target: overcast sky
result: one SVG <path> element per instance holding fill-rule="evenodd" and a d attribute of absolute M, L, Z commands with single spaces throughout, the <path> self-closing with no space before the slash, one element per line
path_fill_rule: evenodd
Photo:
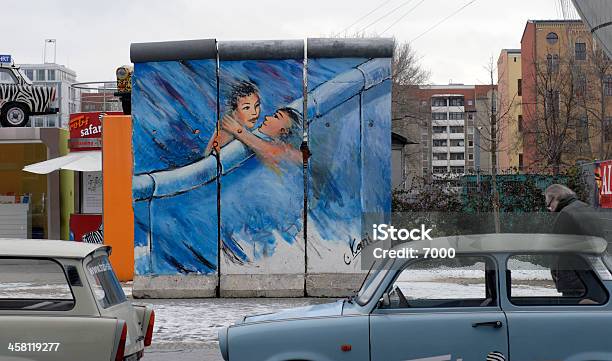
<path fill-rule="evenodd" d="M 220 40 L 283 39 L 325 36 L 337 33 L 377 7 L 378 9 L 349 29 L 350 34 L 367 27 L 366 32 L 384 32 L 384 36 L 394 36 L 400 41 L 410 41 L 421 57 L 422 66 L 432 71 L 431 82 L 437 84 L 457 83 L 476 84 L 486 82 L 487 76 L 483 67 L 492 55 L 496 61 L 501 48 L 517 48 L 527 19 L 563 19 L 560 3 L 570 0 L 477 0 L 449 19 L 418 39 L 412 40 L 471 0 L 313 0 L 307 1 L 275 0 L 235 0 L 231 1 L 187 0 L 19 0 L 4 4 L 2 20 L 3 35 L 0 44 L 0 54 L 12 54 L 17 63 L 42 63 L 44 39 L 52 38 L 57 40 L 57 62 L 76 70 L 79 81 L 114 80 L 114 70 L 119 65 L 129 63 L 129 43 L 136 42 L 212 38 Z"/>

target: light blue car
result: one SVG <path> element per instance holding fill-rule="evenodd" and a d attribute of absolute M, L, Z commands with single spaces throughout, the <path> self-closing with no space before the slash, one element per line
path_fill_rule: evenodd
<path fill-rule="evenodd" d="M 611 263 L 606 252 L 606 240 L 592 237 L 537 234 L 497 234 L 438 238 L 428 242 L 419 241 L 402 244 L 394 250 L 410 247 L 419 251 L 419 258 L 388 260 L 371 271 L 358 293 L 353 297 L 332 303 L 285 310 L 277 313 L 250 316 L 220 331 L 219 342 L 222 355 L 226 361 L 279 361 L 298 360 L 321 361 L 342 360 L 387 361 L 506 360 L 527 361 L 564 360 L 573 361 L 612 360 L 612 306 L 609 301 L 612 284 Z M 429 258 L 422 257 L 429 250 Z"/>

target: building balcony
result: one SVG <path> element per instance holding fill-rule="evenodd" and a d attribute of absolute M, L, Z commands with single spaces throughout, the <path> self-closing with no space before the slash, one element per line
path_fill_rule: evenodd
<path fill-rule="evenodd" d="M 432 139 L 448 139 L 449 137 L 449 133 L 443 132 L 445 133 L 433 133 L 432 135 Z"/>
<path fill-rule="evenodd" d="M 452 120 L 448 119 L 450 120 L 432 120 L 432 126 L 463 126 L 464 124 L 464 120 Z"/>
<path fill-rule="evenodd" d="M 432 152 L 435 153 L 447 153 L 448 151 L 448 147 L 446 146 L 438 146 L 440 147 L 435 146 L 433 147 L 432 148 Z"/>
<path fill-rule="evenodd" d="M 463 133 L 448 133 L 448 138 L 451 139 L 465 139 L 465 134 Z M 444 138 L 433 138 L 436 139 L 446 139 Z"/>
<path fill-rule="evenodd" d="M 461 153 L 465 152 L 465 147 L 463 146 L 451 146 L 450 148 L 450 152 L 453 153 Z"/>
<path fill-rule="evenodd" d="M 432 160 L 432 166 L 447 166 L 449 165 L 449 161 L 447 160 Z"/>
<path fill-rule="evenodd" d="M 451 160 L 447 161 L 444 162 L 447 162 L 451 166 L 465 166 L 465 160 Z"/>

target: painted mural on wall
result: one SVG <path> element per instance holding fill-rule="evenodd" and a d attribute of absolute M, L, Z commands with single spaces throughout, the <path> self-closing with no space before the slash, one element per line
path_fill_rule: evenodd
<path fill-rule="evenodd" d="M 221 130 L 217 138 L 222 159 L 229 157 L 235 146 L 245 147 L 252 154 L 236 165 L 222 164 L 224 170 L 233 169 L 224 173 L 221 179 L 221 229 L 222 270 L 224 274 L 241 273 L 299 273 L 304 271 L 304 259 L 302 229 L 303 205 L 303 186 L 302 155 L 299 149 L 303 136 L 301 107 L 291 102 L 303 95 L 303 59 L 282 59 L 278 60 L 221 60 L 220 65 L 220 78 Z"/>
<path fill-rule="evenodd" d="M 136 224 L 136 274 L 213 274 L 219 270 L 223 274 L 280 273 L 303 273 L 305 261 L 310 272 L 351 272 L 359 270 L 359 263 L 351 251 L 362 237 L 362 212 L 390 211 L 390 59 L 361 58 L 308 59 L 308 115 L 303 117 L 303 59 L 245 60 L 221 60 L 217 69 L 214 60 L 136 63 L 134 77 L 133 112 L 134 174 L 133 189 Z M 311 154 L 306 177 L 308 188 L 308 240 L 304 242 L 304 176 L 300 148 L 306 123 Z M 305 242 L 308 246 L 308 260 L 305 259 Z"/>
<path fill-rule="evenodd" d="M 194 182 L 192 169 L 207 160 L 216 166 L 216 160 L 202 157 L 208 143 L 215 133 L 217 118 L 217 90 L 216 60 L 179 61 L 136 63 L 133 89 L 133 136 L 134 170 L 133 190 L 135 225 L 135 270 L 137 274 L 215 273 L 217 268 L 217 195 L 215 178 L 216 170 Z"/>
<path fill-rule="evenodd" d="M 308 267 L 309 272 L 351 272 L 360 270 L 358 247 L 364 236 L 362 213 L 389 213 L 390 206 L 390 59 L 340 58 L 309 59 L 308 68 L 309 110 L 309 144 L 312 154 L 309 164 L 308 222 L 309 226 L 308 235 L 309 252 Z"/>

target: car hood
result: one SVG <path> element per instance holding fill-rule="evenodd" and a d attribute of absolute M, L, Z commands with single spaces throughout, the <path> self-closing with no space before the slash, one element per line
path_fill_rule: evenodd
<path fill-rule="evenodd" d="M 246 316 L 242 322 L 245 323 L 265 321 L 271 321 L 293 319 L 302 318 L 321 317 L 340 316 L 342 312 L 344 300 L 339 300 L 337 302 L 322 304 L 300 307 L 288 309 L 273 313 L 269 313 L 249 316 Z"/>

